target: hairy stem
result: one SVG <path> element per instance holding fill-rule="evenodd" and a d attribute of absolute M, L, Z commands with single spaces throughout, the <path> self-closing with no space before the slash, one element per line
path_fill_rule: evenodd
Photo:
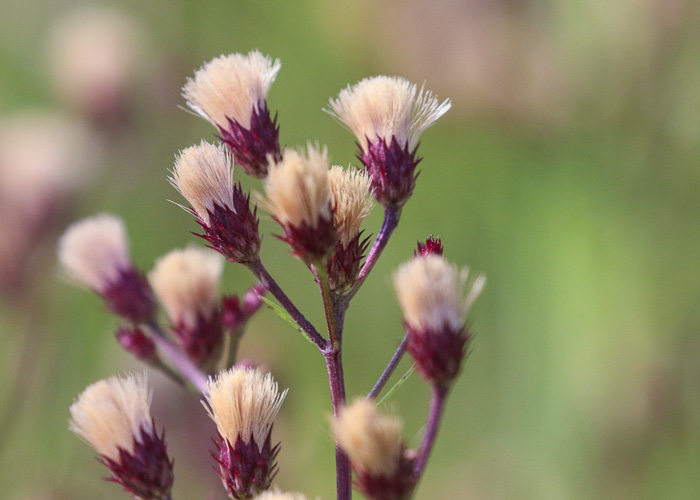
<path fill-rule="evenodd" d="M 274 296 L 296 323 L 308 336 L 315 345 L 322 351 L 325 349 L 327 342 L 318 332 L 314 327 L 295 306 L 265 268 L 260 260 L 258 260 L 248 265 L 249 268 L 270 293 Z"/>
<path fill-rule="evenodd" d="M 400 218 L 401 208 L 390 206 L 385 208 L 384 219 L 380 230 L 367 256 L 353 287 L 345 294 L 345 300 L 349 301 L 357 292 L 364 282 L 376 263 L 387 244 L 390 237 L 397 226 Z"/>
<path fill-rule="evenodd" d="M 408 334 L 406 334 L 386 368 L 370 392 L 367 397 L 373 399 L 377 397 L 390 378 L 402 358 L 405 351 L 408 339 Z"/>
<path fill-rule="evenodd" d="M 432 394 L 426 432 L 421 445 L 418 456 L 414 464 L 413 477 L 414 488 L 415 488 L 423 473 L 435 441 L 446 402 L 448 389 L 446 386 L 434 385 Z"/>

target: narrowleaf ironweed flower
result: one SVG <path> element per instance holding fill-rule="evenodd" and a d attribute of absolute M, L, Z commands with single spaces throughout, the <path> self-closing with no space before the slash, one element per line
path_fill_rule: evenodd
<path fill-rule="evenodd" d="M 285 235 L 279 238 L 288 243 L 295 254 L 308 264 L 323 262 L 330 256 L 335 248 L 337 233 L 334 223 L 330 200 L 328 179 L 329 165 L 326 148 L 320 150 L 308 144 L 306 155 L 294 150 L 286 150 L 282 161 L 270 169 L 265 184 L 265 188 L 267 196 L 266 205 L 268 209 L 284 229 Z"/>
<path fill-rule="evenodd" d="M 129 257 L 125 229 L 122 220 L 109 214 L 100 214 L 75 223 L 69 227 L 59 241 L 58 256 L 63 267 L 71 278 L 102 296 L 109 308 L 116 314 L 134 323 L 147 323 L 155 316 L 156 308 L 151 290 L 146 279 L 133 265 Z"/>
<path fill-rule="evenodd" d="M 70 429 L 81 437 L 99 453 L 101 462 L 111 471 L 112 477 L 108 479 L 119 484 L 134 497 L 146 500 L 169 500 L 174 477 L 173 472 L 173 462 L 167 455 L 164 432 L 158 435 L 150 412 L 151 396 L 144 376 L 130 376 L 124 378 L 115 376 L 95 383 L 87 387 L 70 409 L 71 416 Z"/>
<path fill-rule="evenodd" d="M 358 157 L 366 167 L 371 177 L 375 198 L 384 206 L 402 206 L 412 194 L 417 176 L 415 169 L 420 160 L 417 156 L 418 139 L 423 132 L 452 107 L 449 100 L 440 103 L 432 93 L 400 77 L 376 76 L 362 81 L 341 91 L 335 100 L 331 99 L 329 112 L 349 128 L 355 135 L 361 150 Z"/>
<path fill-rule="evenodd" d="M 346 170 L 339 166 L 333 166 L 328 173 L 329 192 L 331 204 L 333 208 L 334 222 L 338 235 L 335 252 L 328 264 L 328 272 L 332 290 L 337 293 L 344 291 L 352 285 L 357 277 L 362 259 L 368 243 L 368 239 L 362 240 L 360 228 L 363 221 L 370 213 L 374 205 L 371 190 L 371 180 L 366 173 L 353 168 Z"/>
<path fill-rule="evenodd" d="M 127 351 L 133 354 L 138 359 L 150 363 L 156 362 L 158 358 L 155 345 L 152 339 L 145 334 L 140 328 L 136 327 L 135 328 L 122 326 L 117 329 L 115 335 L 117 340 L 122 347 Z"/>
<path fill-rule="evenodd" d="M 275 459 L 280 445 L 271 446 L 271 434 L 274 420 L 288 391 L 279 392 L 278 385 L 269 374 L 264 374 L 257 369 L 235 367 L 229 370 L 221 372 L 216 378 L 210 379 L 207 386 L 206 407 L 209 415 L 216 424 L 219 436 L 217 443 L 218 453 L 213 455 L 219 465 L 218 473 L 229 497 L 237 499 L 248 499 L 269 488 L 276 473 Z"/>
<path fill-rule="evenodd" d="M 260 178 L 266 177 L 270 160 L 277 163 L 281 158 L 276 117 L 271 119 L 266 100 L 269 89 L 282 65 L 278 59 L 274 61 L 255 50 L 245 55 L 237 54 L 223 55 L 207 63 L 195 73 L 194 78 L 188 79 L 183 89 L 183 94 L 189 107 L 219 129 L 222 140 L 234 156 L 236 162 L 250 175 Z"/>
<path fill-rule="evenodd" d="M 156 295 L 163 305 L 172 324 L 174 332 L 184 350 L 193 362 L 199 366 L 209 367 L 219 359 L 224 340 L 221 312 L 219 305 L 218 292 L 224 261 L 220 255 L 209 250 L 196 247 L 190 247 L 180 250 L 174 250 L 159 259 L 149 275 L 149 280 Z"/>
<path fill-rule="evenodd" d="M 436 237 L 431 234 L 426 240 L 425 243 L 418 242 L 416 251 L 414 251 L 414 257 L 422 257 L 435 254 L 435 255 L 443 256 L 443 251 L 442 243 L 440 238 Z"/>
<path fill-rule="evenodd" d="M 479 276 L 467 286 L 468 269 L 461 270 L 450 264 L 440 255 L 433 254 L 414 259 L 401 265 L 394 275 L 394 283 L 399 303 L 403 311 L 408 337 L 407 348 L 415 360 L 419 373 L 431 383 L 442 386 L 448 386 L 458 374 L 467 344 L 471 337 L 465 322 L 469 310 L 483 288 L 485 281 L 484 276 Z"/>
<path fill-rule="evenodd" d="M 401 436 L 403 424 L 396 416 L 384 415 L 379 412 L 373 402 L 365 398 L 359 398 L 350 405 L 342 409 L 339 415 L 331 421 L 339 444 L 348 455 L 356 475 L 356 488 L 372 500 L 398 500 L 409 498 L 413 486 L 411 477 L 412 469 L 412 460 L 405 452 L 405 446 Z"/>
<path fill-rule="evenodd" d="M 183 150 L 176 159 L 170 182 L 188 201 L 192 207 L 191 212 L 205 232 L 201 237 L 207 241 L 212 249 L 216 250 L 229 260 L 245 264 L 258 260 L 261 239 L 258 231 L 257 206 L 251 211 L 249 195 L 243 193 L 240 183 L 234 184 L 231 158 L 225 149 L 202 141 L 200 145 L 193 146 Z"/>

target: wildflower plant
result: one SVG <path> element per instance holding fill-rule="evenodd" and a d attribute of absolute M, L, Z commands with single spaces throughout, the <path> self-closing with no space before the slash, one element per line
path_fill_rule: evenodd
<path fill-rule="evenodd" d="M 102 214 L 73 224 L 58 245 L 60 260 L 69 277 L 100 295 L 121 323 L 116 332 L 117 341 L 135 357 L 201 395 L 205 409 L 217 426 L 213 464 L 230 499 L 301 499 L 303 494 L 280 492 L 274 485 L 280 444 L 272 437 L 274 422 L 286 395 L 270 374 L 236 361 L 237 348 L 249 318 L 264 304 L 278 314 L 293 321 L 322 357 L 327 368 L 332 408 L 331 426 L 335 437 L 337 499 L 349 500 L 354 487 L 373 500 L 401 500 L 413 497 L 436 438 L 448 393 L 459 373 L 472 336 L 466 322 L 469 309 L 483 288 L 484 277 L 474 278 L 445 259 L 441 240 L 432 236 L 418 245 L 413 258 L 399 267 L 394 276 L 396 295 L 403 312 L 406 334 L 375 385 L 364 396 L 347 405 L 342 355 L 345 318 L 353 299 L 381 255 L 416 185 L 420 134 L 451 108 L 449 100 L 441 102 L 430 92 L 401 78 L 378 76 L 343 89 L 327 110 L 355 134 L 363 168 L 332 166 L 327 148 L 309 143 L 303 148 L 280 147 L 277 114 L 271 119 L 266 96 L 282 65 L 257 51 L 218 57 L 201 67 L 182 89 L 189 108 L 217 127 L 220 145 L 203 141 L 178 153 L 169 180 L 190 206 L 184 207 L 203 229 L 199 235 L 209 249 L 194 247 L 173 251 L 158 260 L 150 273 L 144 274 L 130 261 L 124 224 L 114 216 Z M 163 433 L 157 434 L 148 409 L 150 398 L 143 379 L 134 376 L 104 380 L 88 387 L 71 409 L 71 428 L 95 447 L 116 480 L 136 499 L 171 499 L 172 461 L 167 455 Z M 263 265 L 257 208 L 258 202 L 281 227 L 276 237 L 288 244 L 292 254 L 304 262 L 318 286 L 327 324 L 320 330 L 307 319 Z M 415 368 L 433 390 L 424 437 L 415 450 L 403 440 L 401 417 L 381 411 L 377 400 L 406 350 L 413 358 Z M 260 281 L 243 296 L 219 295 L 219 281 L 225 262 L 243 265 Z M 365 235 L 362 225 L 376 201 L 384 208 L 384 221 L 375 239 Z M 264 193 L 251 197 L 234 178 L 234 164 L 261 182 Z M 158 302 L 165 311 L 166 325 L 159 320 Z"/>

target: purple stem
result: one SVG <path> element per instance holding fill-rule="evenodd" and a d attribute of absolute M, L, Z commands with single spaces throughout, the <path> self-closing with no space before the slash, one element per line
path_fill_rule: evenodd
<path fill-rule="evenodd" d="M 295 306 L 265 268 L 260 260 L 258 260 L 248 265 L 250 270 L 278 301 L 297 324 L 317 346 L 322 352 L 326 347 L 327 342 L 318 332 L 314 327 Z"/>
<path fill-rule="evenodd" d="M 186 379 L 190 381 L 195 388 L 202 394 L 206 394 L 207 376 L 183 353 L 181 349 L 167 339 L 157 323 L 153 322 L 149 326 L 153 333 L 152 338 L 154 342 L 159 349 Z"/>
<path fill-rule="evenodd" d="M 448 388 L 446 386 L 434 385 L 432 394 L 426 432 L 417 458 L 414 464 L 413 477 L 414 489 L 421 477 L 426 465 L 436 438 L 447 397 Z"/>
<path fill-rule="evenodd" d="M 341 345 L 334 342 L 328 342 L 327 347 L 323 352 L 326 363 L 330 386 L 331 398 L 334 416 L 338 415 L 346 400 L 343 369 L 342 364 L 342 350 Z M 349 459 L 345 452 L 341 449 L 336 440 L 335 448 L 336 456 L 337 492 L 337 500 L 351 500 L 351 471 Z"/>
<path fill-rule="evenodd" d="M 402 358 L 405 351 L 408 340 L 408 334 L 406 334 L 386 368 L 370 392 L 367 397 L 373 399 L 377 397 L 393 373 Z"/>
<path fill-rule="evenodd" d="M 366 279 L 376 263 L 387 244 L 390 237 L 399 222 L 401 211 L 401 207 L 386 206 L 382 226 L 368 254 L 352 289 L 345 294 L 343 299 L 348 302 L 352 299 Z"/>

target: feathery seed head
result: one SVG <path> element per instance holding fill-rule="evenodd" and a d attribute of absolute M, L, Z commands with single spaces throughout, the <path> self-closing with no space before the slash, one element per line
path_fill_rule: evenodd
<path fill-rule="evenodd" d="M 107 214 L 100 214 L 74 223 L 67 229 L 59 241 L 58 250 L 59 260 L 64 269 L 71 278 L 94 291 L 101 292 L 106 285 L 117 279 L 120 271 L 131 267 L 125 229 L 122 220 L 115 216 Z"/>
<path fill-rule="evenodd" d="M 99 454 L 116 461 L 120 460 L 119 449 L 132 453 L 134 441 L 140 439 L 142 428 L 149 432 L 153 431 L 150 410 L 151 395 L 144 376 L 130 376 L 124 378 L 116 376 L 99 381 L 87 387 L 70 408 L 71 417 L 70 429 L 90 444 Z"/>
<path fill-rule="evenodd" d="M 212 251 L 197 247 L 191 246 L 184 249 L 172 251 L 158 260 L 153 270 L 149 275 L 149 280 L 157 297 L 159 298 L 170 318 L 175 323 L 183 323 L 190 328 L 195 326 L 196 320 L 198 315 L 209 317 L 219 304 L 217 295 L 221 276 L 223 269 L 223 260 L 220 255 Z"/>
<path fill-rule="evenodd" d="M 414 149 L 422 132 L 429 127 L 439 118 L 450 109 L 451 103 L 449 99 L 440 103 L 432 93 L 400 77 L 377 76 L 364 79 L 353 86 L 349 86 L 340 92 L 337 99 L 331 99 L 329 113 L 346 125 L 355 135 L 365 150 L 372 143 L 379 141 L 390 143 L 394 137 L 401 148 L 407 145 L 410 150 Z"/>
<path fill-rule="evenodd" d="M 220 56 L 207 63 L 195 73 L 194 78 L 189 78 L 183 88 L 183 96 L 191 109 L 216 126 L 226 129 L 229 118 L 238 122 L 243 128 L 250 129 L 252 112 L 265 102 L 269 89 L 281 67 L 279 59 L 273 60 L 256 50 L 245 55 L 238 53 Z"/>
<path fill-rule="evenodd" d="M 234 184 L 231 158 L 224 147 L 210 144 L 203 140 L 199 145 L 192 146 L 182 151 L 176 159 L 170 182 L 188 201 L 195 212 L 206 224 L 210 223 L 210 214 L 214 212 L 217 206 L 234 211 Z"/>
<path fill-rule="evenodd" d="M 370 213 L 374 204 L 371 187 L 371 180 L 365 172 L 353 168 L 346 170 L 339 166 L 332 166 L 328 174 L 328 180 L 331 205 L 334 210 L 334 222 L 337 229 L 340 242 L 345 248 L 359 233 L 362 222 Z"/>
<path fill-rule="evenodd" d="M 215 423 L 221 436 L 233 445 L 239 436 L 247 444 L 253 442 L 261 451 L 271 430 L 276 416 L 286 395 L 287 390 L 280 393 L 277 384 L 269 373 L 264 374 L 257 369 L 242 369 L 234 367 L 209 380 L 207 387 L 207 412 Z"/>
<path fill-rule="evenodd" d="M 339 444 L 348 455 L 356 471 L 360 474 L 366 472 L 371 474 L 389 477 L 395 473 L 403 452 L 404 446 L 401 436 L 403 424 L 396 416 L 384 415 L 380 413 L 373 402 L 365 398 L 359 398 L 350 405 L 342 409 L 338 417 L 331 420 Z"/>

